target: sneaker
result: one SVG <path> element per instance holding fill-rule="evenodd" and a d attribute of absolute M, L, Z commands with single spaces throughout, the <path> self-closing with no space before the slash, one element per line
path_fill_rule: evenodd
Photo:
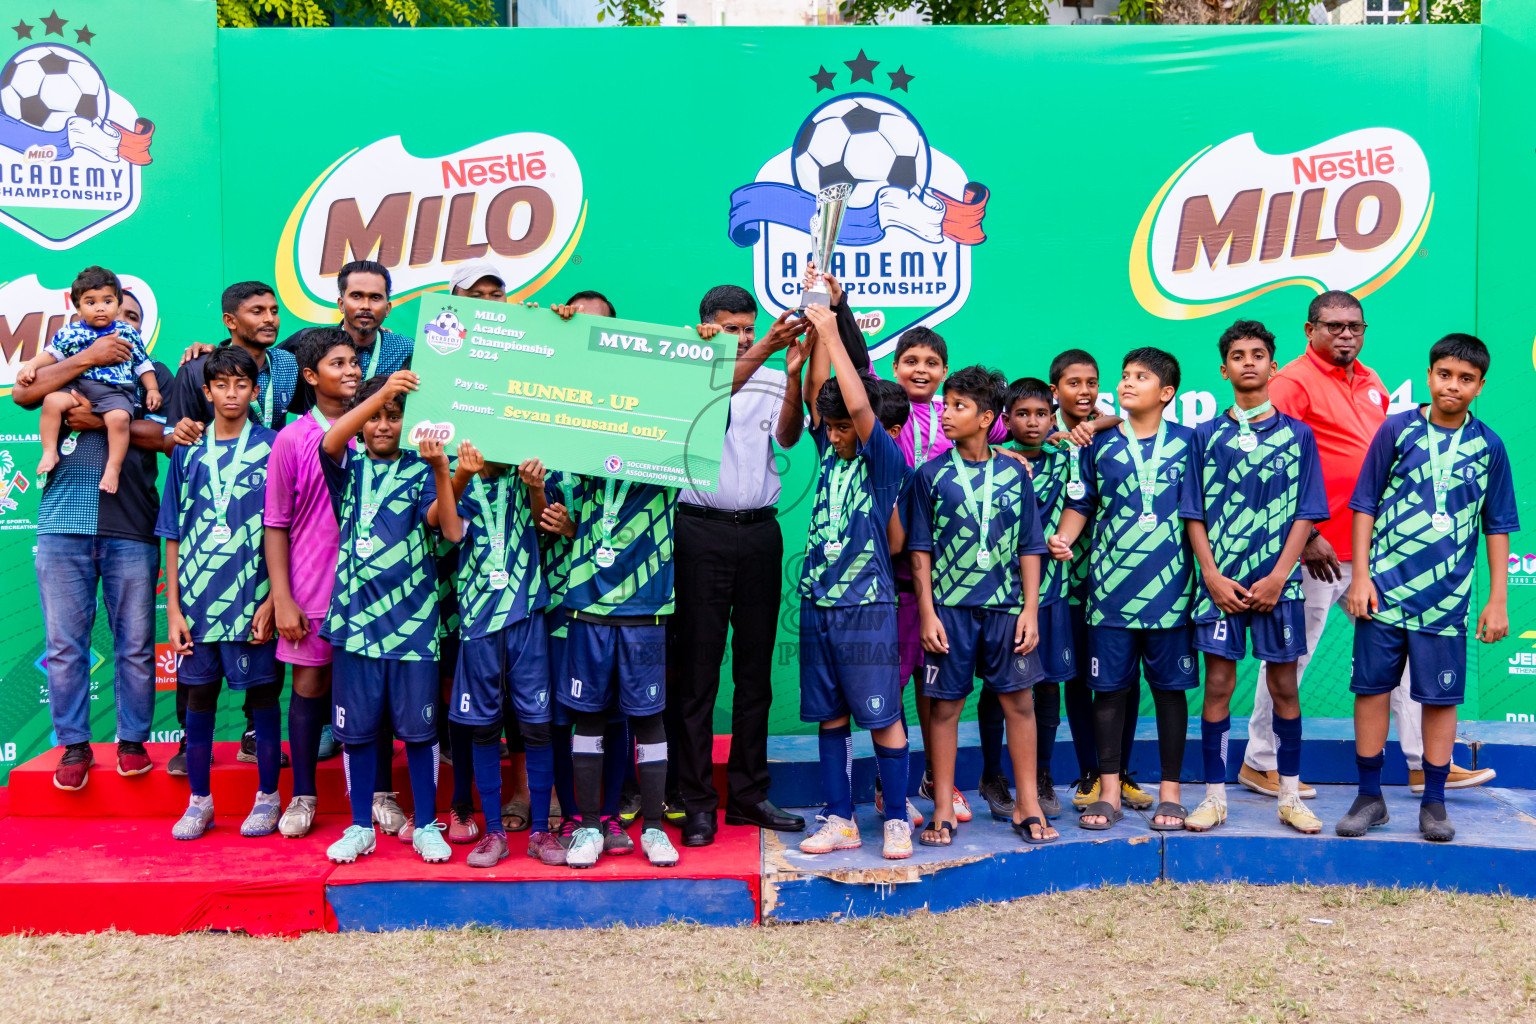
<path fill-rule="evenodd" d="M 1080 811 L 1099 800 L 1101 791 L 1101 780 L 1097 774 L 1079 779 L 1074 782 L 1075 789 L 1071 802 L 1075 809 Z"/>
<path fill-rule="evenodd" d="M 354 863 L 360 856 L 371 854 L 376 848 L 376 837 L 374 829 L 355 825 L 347 827 L 342 837 L 327 849 L 327 858 L 333 863 L 339 864 Z M 295 801 L 314 798 L 295 797 Z M 290 812 L 293 806 L 291 802 Z"/>
<path fill-rule="evenodd" d="M 889 819 L 884 822 L 884 841 L 882 854 L 885 859 L 905 859 L 910 857 L 912 853 L 911 826 L 909 822 L 896 819 Z"/>
<path fill-rule="evenodd" d="M 505 832 L 487 832 L 467 858 L 467 865 L 474 868 L 491 868 L 510 855 L 510 850 Z"/>
<path fill-rule="evenodd" d="M 1125 806 L 1138 810 L 1144 810 L 1151 807 L 1155 801 L 1153 796 L 1140 788 L 1131 776 L 1123 774 L 1120 779 L 1122 802 Z"/>
<path fill-rule="evenodd" d="M 798 845 L 801 852 L 809 854 L 822 854 L 844 849 L 857 849 L 863 844 L 856 823 L 852 820 L 834 815 L 818 815 L 817 820 L 822 822 L 821 827 L 812 835 Z"/>
<path fill-rule="evenodd" d="M 922 798 L 930 801 L 933 799 L 932 788 L 933 783 L 931 771 L 926 767 L 920 782 L 917 795 Z M 879 782 L 877 777 L 877 793 L 879 792 Z"/>
<path fill-rule="evenodd" d="M 666 799 L 664 806 L 664 817 L 667 822 L 679 826 L 686 818 L 686 808 L 680 796 Z"/>
<path fill-rule="evenodd" d="M 205 798 L 206 802 L 200 801 L 198 797 L 193 797 L 180 819 L 173 825 L 172 834 L 173 839 L 186 841 L 198 839 L 213 825 L 214 811 L 211 798 Z"/>
<path fill-rule="evenodd" d="M 604 854 L 610 856 L 620 856 L 629 854 L 634 851 L 634 844 L 625 831 L 621 816 L 606 816 L 601 819 L 601 829 L 604 840 Z"/>
<path fill-rule="evenodd" d="M 1497 776 L 1493 768 L 1473 769 L 1463 768 L 1452 762 L 1449 768 L 1449 773 L 1445 783 L 1445 789 L 1456 789 L 1476 787 L 1491 781 Z M 1424 772 L 1420 770 L 1409 770 L 1409 790 L 1416 794 L 1422 794 L 1424 790 Z"/>
<path fill-rule="evenodd" d="M 1279 771 L 1260 771 L 1250 766 L 1245 762 L 1239 771 L 1238 782 L 1251 791 L 1266 796 L 1279 797 Z M 1301 799 L 1314 799 L 1318 793 L 1315 788 L 1301 781 L 1298 791 Z"/>
<path fill-rule="evenodd" d="M 643 830 L 641 838 L 641 847 L 651 865 L 655 867 L 671 867 L 677 865 L 679 854 L 665 833 L 660 829 L 654 827 Z"/>
<path fill-rule="evenodd" d="M 639 816 L 642 805 L 641 796 L 637 787 L 632 787 L 626 779 L 622 789 L 619 813 L 619 817 L 625 828 L 630 827 Z"/>
<path fill-rule="evenodd" d="M 413 830 L 412 847 L 426 863 L 440 863 L 449 861 L 452 855 L 451 848 L 442 838 L 445 825 L 435 820 L 429 824 Z"/>
<path fill-rule="evenodd" d="M 303 838 L 311 830 L 317 807 L 317 797 L 310 795 L 300 795 L 292 798 L 278 824 L 278 830 L 285 838 Z"/>
<path fill-rule="evenodd" d="M 1313 813 L 1304 806 L 1298 795 L 1294 797 L 1288 796 L 1279 800 L 1278 815 L 1281 822 L 1304 834 L 1316 834 L 1321 831 L 1322 823 Z"/>
<path fill-rule="evenodd" d="M 179 743 L 177 752 L 169 761 L 166 768 L 167 775 L 178 777 L 187 777 L 186 739 L 182 738 Z"/>
<path fill-rule="evenodd" d="M 1007 781 L 1001 774 L 983 777 L 978 788 L 979 795 L 988 803 L 992 817 L 996 820 L 1012 820 L 1015 808 L 1015 800 Z M 1057 816 L 1061 812 L 1058 805 Z"/>
<path fill-rule="evenodd" d="M 955 817 L 958 822 L 970 822 L 974 817 L 967 799 L 959 789 L 954 789 L 953 794 L 953 801 L 952 806 Z"/>
<path fill-rule="evenodd" d="M 1448 842 L 1454 839 L 1455 829 L 1448 819 L 1445 803 L 1432 803 L 1420 805 L 1419 828 L 1425 839 L 1434 842 Z"/>
<path fill-rule="evenodd" d="M 265 794 L 258 792 L 252 809 L 239 830 L 242 837 L 252 838 L 268 836 L 277 831 L 281 809 L 280 798 L 277 793 Z"/>
<path fill-rule="evenodd" d="M 1048 820 L 1060 817 L 1063 811 L 1059 797 L 1056 793 L 1053 780 L 1049 772 L 1037 773 L 1037 796 L 1043 814 Z M 994 804 L 992 812 L 995 819 L 999 816 L 997 808 Z"/>
<path fill-rule="evenodd" d="M 337 755 L 340 751 L 340 745 L 334 737 L 332 725 L 328 723 L 322 727 L 320 743 L 318 749 L 318 760 L 325 761 Z"/>
<path fill-rule="evenodd" d="M 587 827 L 578 827 L 572 835 L 570 845 L 566 852 L 566 864 L 570 867 L 579 869 L 592 867 L 603 853 L 603 838 L 599 829 Z"/>
<path fill-rule="evenodd" d="M 150 771 L 153 766 L 142 742 L 132 741 L 119 741 L 117 745 L 118 760 L 116 769 L 119 775 L 126 777 L 141 775 Z"/>
<path fill-rule="evenodd" d="M 451 805 L 447 836 L 449 842 L 458 845 L 474 844 L 480 835 L 480 828 L 475 819 L 473 805 L 469 802 L 457 802 Z"/>
<path fill-rule="evenodd" d="M 908 819 L 914 828 L 921 828 L 925 820 L 924 816 L 912 801 L 908 798 L 907 803 Z M 883 816 L 884 810 L 884 799 L 883 794 L 877 786 L 874 802 L 877 812 Z M 930 795 L 927 799 L 932 799 Z"/>
<path fill-rule="evenodd" d="M 562 866 L 566 864 L 566 847 L 556 834 L 546 831 L 530 832 L 527 853 L 529 857 L 540 859 L 543 864 L 550 866 Z"/>
<path fill-rule="evenodd" d="M 1185 819 L 1185 829 L 1194 832 L 1205 832 L 1227 821 L 1228 809 L 1226 802 L 1207 796 L 1200 803 Z"/>
<path fill-rule="evenodd" d="M 1387 805 L 1381 796 L 1370 797 L 1358 795 L 1347 813 L 1340 819 L 1335 828 L 1336 834 L 1342 837 L 1358 837 L 1365 836 L 1371 828 L 1386 824 L 1390 821 Z"/>
<path fill-rule="evenodd" d="M 92 748 L 88 742 L 67 745 L 53 776 L 53 784 L 59 789 L 69 791 L 78 791 L 84 788 L 88 780 L 88 774 L 94 759 Z"/>
<path fill-rule="evenodd" d="M 372 820 L 385 835 L 397 835 L 406 824 L 408 819 L 396 800 L 397 793 L 390 791 L 377 791 L 373 794 L 372 809 Z"/>
<path fill-rule="evenodd" d="M 412 845 L 414 838 L 415 826 L 413 818 L 408 818 L 395 835 L 398 841 L 405 845 Z"/>
<path fill-rule="evenodd" d="M 242 763 L 257 764 L 256 742 L 254 729 L 249 729 L 243 734 L 237 756 L 237 760 Z M 279 769 L 286 769 L 290 767 L 290 759 L 286 752 L 280 751 Z M 183 739 L 181 752 L 184 756 L 185 742 Z M 184 770 L 181 774 L 185 774 Z"/>

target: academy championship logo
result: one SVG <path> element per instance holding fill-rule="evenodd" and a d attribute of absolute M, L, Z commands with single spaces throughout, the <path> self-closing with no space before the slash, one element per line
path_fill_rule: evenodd
<path fill-rule="evenodd" d="M 68 320 L 74 311 L 67 281 L 57 288 L 49 288 L 42 285 L 35 274 L 9 281 L 0 281 L 0 395 L 8 394 L 21 365 L 36 354 Z M 125 290 L 133 296 L 143 310 L 143 320 L 140 332 L 148 348 L 152 351 L 158 329 L 157 302 L 153 291 L 145 281 L 133 275 L 120 273 L 118 278 Z"/>
<path fill-rule="evenodd" d="M 424 336 L 428 346 L 441 355 L 448 355 L 458 350 L 464 343 L 467 333 L 452 308 L 445 307 L 425 327 Z"/>
<path fill-rule="evenodd" d="M 131 215 L 139 204 L 141 168 L 151 162 L 149 150 L 154 128 L 125 97 L 111 90 L 100 67 L 82 49 L 48 41 L 30 42 L 35 31 L 64 38 L 65 20 L 54 13 L 37 26 L 22 21 L 12 28 L 20 45 L 0 71 L 0 221 L 37 245 L 54 250 L 68 250 Z M 102 46 L 86 25 L 72 30 L 77 44 L 99 54 Z M 119 49 L 118 56 L 142 57 Z"/>
<path fill-rule="evenodd" d="M 760 302 L 774 315 L 799 305 L 803 273 L 813 244 L 809 229 L 817 191 L 842 182 L 854 186 L 830 270 L 845 290 L 863 330 L 877 336 L 871 355 L 886 354 L 902 332 L 915 325 L 936 326 L 959 310 L 969 295 L 971 248 L 986 241 L 981 225 L 990 190 L 970 178 L 955 160 L 931 146 L 917 118 L 894 99 L 871 92 L 850 91 L 815 106 L 797 127 L 788 146 L 764 163 L 752 183 L 737 188 L 731 195 L 728 232 L 735 245 L 752 248 L 755 291 Z M 847 62 L 852 86 L 862 81 L 874 86 L 877 62 L 860 54 Z M 901 69 L 881 73 L 891 79 L 889 90 L 906 92 L 913 77 Z M 811 77 L 820 92 L 832 89 L 838 73 L 822 69 Z"/>
<path fill-rule="evenodd" d="M 1217 314 L 1275 289 L 1300 284 L 1318 293 L 1337 288 L 1365 298 L 1397 274 L 1421 245 L 1433 211 L 1430 171 L 1423 151 L 1412 137 L 1394 128 L 1374 127 L 1351 132 L 1295 152 L 1276 155 L 1261 150 L 1250 132 L 1198 153 L 1168 179 L 1149 204 L 1134 235 L 1129 258 L 1130 284 L 1144 309 L 1166 319 L 1189 319 Z"/>
<path fill-rule="evenodd" d="M 502 272 L 509 301 L 520 301 L 551 280 L 572 254 L 587 217 L 581 171 L 574 156 L 562 142 L 546 134 L 528 132 L 499 136 L 444 156 L 418 157 L 406 151 L 397 135 L 344 154 L 320 174 L 294 205 L 280 237 L 275 268 L 279 298 L 302 319 L 320 324 L 338 321 L 336 272 L 352 260 L 375 259 L 390 270 L 395 302 L 406 301 L 426 291 L 446 291 L 455 265 L 471 259 L 488 258 Z"/>

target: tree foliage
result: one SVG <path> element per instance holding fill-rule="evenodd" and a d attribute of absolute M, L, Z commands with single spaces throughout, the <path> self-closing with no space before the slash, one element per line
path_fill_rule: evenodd
<path fill-rule="evenodd" d="M 1267 25 L 1308 23 L 1314 0 L 1218 0 L 1221 6 L 1202 0 L 1122 0 L 1116 13 L 1121 24 L 1254 24 Z"/>
<path fill-rule="evenodd" d="M 217 0 L 218 26 L 247 28 L 268 25 L 299 27 L 324 27 L 334 25 L 391 27 L 480 26 L 496 24 L 495 0 Z"/>
<path fill-rule="evenodd" d="M 663 13 L 660 0 L 602 0 L 602 5 L 597 14 L 597 20 L 601 23 L 605 23 L 611 18 L 616 25 L 626 27 L 659 26 Z"/>
<path fill-rule="evenodd" d="M 1431 0 L 1428 21 L 1433 24 L 1480 24 L 1482 0 Z M 1409 0 L 1405 15 L 1400 23 L 1414 23 L 1419 20 L 1421 5 L 1425 0 Z"/>
<path fill-rule="evenodd" d="M 846 0 L 842 9 L 845 19 L 864 24 L 877 22 L 894 13 L 915 10 L 935 25 L 996 24 L 1044 24 L 1048 21 L 1045 0 Z"/>

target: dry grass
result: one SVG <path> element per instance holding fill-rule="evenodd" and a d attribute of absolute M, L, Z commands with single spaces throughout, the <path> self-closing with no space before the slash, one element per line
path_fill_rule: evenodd
<path fill-rule="evenodd" d="M 1395 889 L 1159 885 L 1063 893 L 943 914 L 839 923 L 730 929 L 675 927 L 594 931 L 503 932 L 479 928 L 450 932 L 314 935 L 288 942 L 209 933 L 168 938 L 117 935 L 0 937 L 0 1022 L 302 1022 L 523 1020 L 527 1021 L 983 1021 L 1060 1020 L 1200 1022 L 1287 1021 L 1507 1020 L 1536 1017 L 1536 902 Z"/>

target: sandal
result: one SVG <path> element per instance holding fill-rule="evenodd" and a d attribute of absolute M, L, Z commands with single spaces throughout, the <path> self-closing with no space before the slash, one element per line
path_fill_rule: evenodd
<path fill-rule="evenodd" d="M 1097 801 L 1084 808 L 1080 815 L 1079 822 L 1080 827 L 1087 830 L 1107 830 L 1124 818 L 1123 808 L 1113 806 L 1106 801 Z M 1102 816 L 1108 820 L 1104 823 L 1087 823 L 1085 819 L 1093 816 Z"/>
<path fill-rule="evenodd" d="M 919 836 L 920 844 L 931 847 L 947 847 L 951 845 L 959 827 L 954 823 L 935 820 Z M 942 835 L 942 840 L 925 838 L 931 833 Z"/>
<path fill-rule="evenodd" d="M 1183 831 L 1185 827 L 1185 820 L 1188 815 L 1186 808 L 1182 804 L 1166 801 L 1158 803 L 1152 814 L 1153 819 L 1159 816 L 1178 818 L 1177 824 L 1158 824 L 1154 819 L 1150 824 L 1151 829 L 1157 831 Z"/>
<path fill-rule="evenodd" d="M 1021 822 L 1012 822 L 1012 827 L 1024 843 L 1031 845 L 1045 845 L 1056 842 L 1060 838 L 1059 834 L 1048 838 L 1043 836 L 1045 829 L 1050 827 L 1038 817 L 1031 816 L 1026 818 Z M 1039 826 L 1042 833 L 1042 838 L 1032 837 L 1030 825 Z"/>
<path fill-rule="evenodd" d="M 502 816 L 505 829 L 509 833 L 517 833 L 526 831 L 530 828 L 531 820 L 531 808 L 528 800 L 513 799 L 504 804 L 502 808 Z"/>

